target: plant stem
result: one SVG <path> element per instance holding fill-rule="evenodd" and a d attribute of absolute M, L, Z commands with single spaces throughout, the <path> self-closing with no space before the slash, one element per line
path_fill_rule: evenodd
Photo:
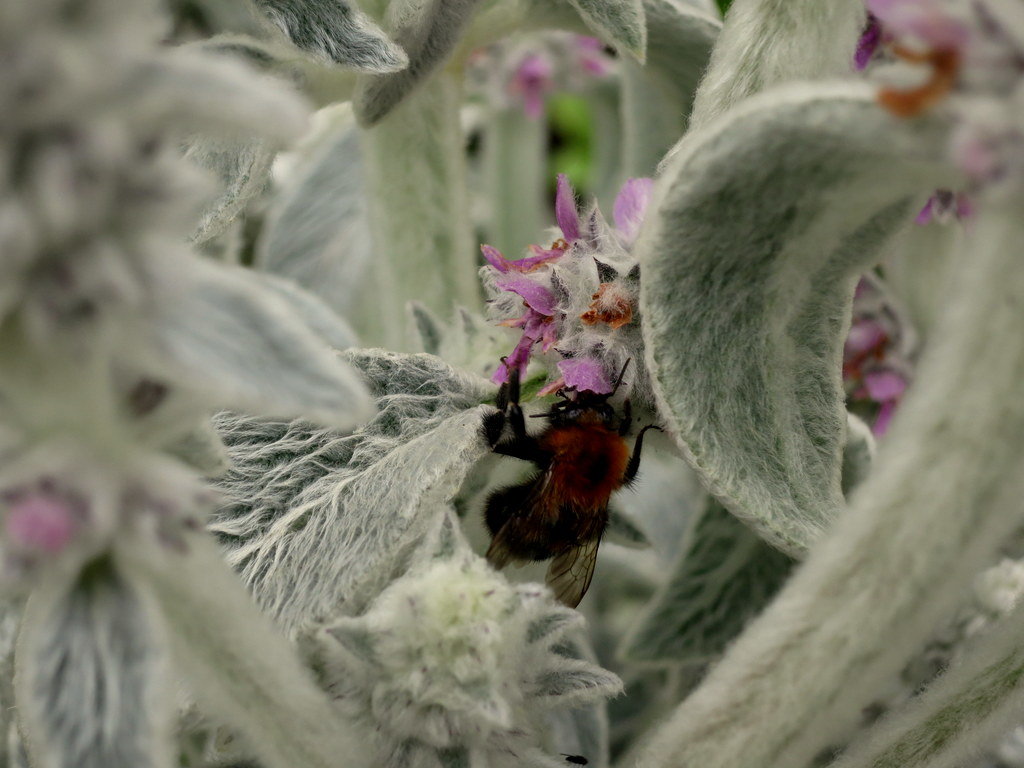
<path fill-rule="evenodd" d="M 375 254 L 373 265 L 376 285 L 391 287 L 389 299 L 375 310 L 390 315 L 382 339 L 373 340 L 397 350 L 409 347 L 402 325 L 406 303 L 415 299 L 442 317 L 450 315 L 455 304 L 475 308 L 480 304 L 476 257 L 468 213 L 463 139 L 458 110 L 461 98 L 455 77 L 442 71 L 417 90 L 376 126 L 362 132 L 370 218 Z"/>

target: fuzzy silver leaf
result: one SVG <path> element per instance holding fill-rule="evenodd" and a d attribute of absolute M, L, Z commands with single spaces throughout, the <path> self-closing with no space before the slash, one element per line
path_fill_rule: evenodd
<path fill-rule="evenodd" d="M 690 461 L 725 505 L 775 546 L 797 556 L 827 528 L 842 506 L 840 467 L 846 414 L 839 375 L 841 352 L 856 278 L 877 256 L 879 247 L 905 223 L 911 197 L 949 175 L 938 159 L 940 125 L 918 124 L 912 131 L 879 109 L 866 86 L 824 85 L 788 89 L 751 100 L 708 130 L 690 135 L 656 187 L 654 201 L 637 248 L 643 272 L 641 296 L 646 352 L 661 412 Z"/>
<path fill-rule="evenodd" d="M 480 429 L 483 411 L 478 405 L 494 391 L 486 381 L 469 376 L 428 355 L 405 355 L 377 350 L 353 350 L 341 356 L 364 375 L 378 408 L 378 415 L 356 433 L 342 434 L 300 422 L 280 423 L 224 414 L 215 420 L 231 456 L 233 468 L 219 483 L 231 501 L 214 516 L 211 526 L 228 548 L 228 560 L 239 572 L 260 605 L 291 635 L 311 621 L 357 611 L 399 571 L 409 552 L 459 488 L 468 471 L 488 451 Z"/>

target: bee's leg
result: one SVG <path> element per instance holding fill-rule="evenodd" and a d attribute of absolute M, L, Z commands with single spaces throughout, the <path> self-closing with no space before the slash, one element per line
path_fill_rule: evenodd
<path fill-rule="evenodd" d="M 551 457 L 549 452 L 543 449 L 537 439 L 525 433 L 523 437 L 514 437 L 500 442 L 492 446 L 492 450 L 496 453 L 532 462 L 544 471 L 550 465 Z"/>
<path fill-rule="evenodd" d="M 640 430 L 637 435 L 631 457 L 625 471 L 623 482 L 628 485 L 635 479 L 639 469 L 642 449 L 643 437 L 645 432 L 650 429 L 657 429 L 662 432 L 661 428 L 655 425 L 648 425 Z"/>
<path fill-rule="evenodd" d="M 618 433 L 622 436 L 627 435 L 632 425 L 632 414 L 631 403 L 629 399 L 626 399 L 623 404 L 623 414 L 619 424 Z"/>
<path fill-rule="evenodd" d="M 483 434 L 489 445 L 493 448 L 498 444 L 504 430 L 507 419 L 505 413 L 501 411 L 495 411 L 484 416 L 482 427 Z"/>
<path fill-rule="evenodd" d="M 496 399 L 497 412 L 485 416 L 483 422 L 483 431 L 489 445 L 493 448 L 500 439 L 508 420 L 507 415 L 510 398 L 510 382 L 503 382 L 499 388 Z M 516 371 L 516 396 L 518 400 L 518 371 Z M 501 362 L 506 362 L 504 357 Z"/>
<path fill-rule="evenodd" d="M 507 408 L 503 409 L 507 412 L 509 422 L 512 428 L 516 441 L 525 441 L 529 439 L 526 431 L 524 414 L 519 404 L 520 392 L 520 377 L 518 367 L 510 371 L 507 393 Z"/>

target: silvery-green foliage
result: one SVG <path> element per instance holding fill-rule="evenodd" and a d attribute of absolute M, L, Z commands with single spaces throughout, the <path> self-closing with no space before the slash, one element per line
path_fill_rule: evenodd
<path fill-rule="evenodd" d="M 256 249 L 254 262 L 261 269 L 290 278 L 317 295 L 335 310 L 355 323 L 364 338 L 370 339 L 387 335 L 374 327 L 396 322 L 388 304 L 374 299 L 387 289 L 386 275 L 379 274 L 370 233 L 359 139 L 349 109 L 326 117 L 328 125 L 323 138 L 307 152 L 298 155 L 295 168 L 272 198 Z"/>
<path fill-rule="evenodd" d="M 567 0 L 575 7 L 586 24 L 600 36 L 621 50 L 630 54 L 639 62 L 643 63 L 646 57 L 648 26 L 644 13 L 644 0 Z"/>
<path fill-rule="evenodd" d="M 175 666 L 214 727 L 225 722 L 240 735 L 236 752 L 250 756 L 267 768 L 293 768 L 296 764 L 312 768 L 336 768 L 339 754 L 345 756 L 346 766 L 370 766 L 367 752 L 352 724 L 340 718 L 326 695 L 316 685 L 294 649 L 268 617 L 258 610 L 238 579 L 225 564 L 221 554 L 205 532 L 196 530 L 183 535 L 177 548 L 152 546 L 148 541 L 135 541 L 117 552 L 119 565 L 132 580 L 146 584 L 153 603 L 163 616 Z"/>
<path fill-rule="evenodd" d="M 888 249 L 885 265 L 885 283 L 906 310 L 909 321 L 926 343 L 943 311 L 942 300 L 948 289 L 952 263 L 963 248 L 965 229 L 959 222 L 932 222 L 928 224 L 909 227 L 896 238 Z"/>
<path fill-rule="evenodd" d="M 303 295 L 297 287 L 270 287 L 267 282 L 236 268 L 188 258 L 189 269 L 168 285 L 155 306 L 154 348 L 141 359 L 157 373 L 182 378 L 208 402 L 225 407 L 245 407 L 254 411 L 284 416 L 304 414 L 342 429 L 360 423 L 372 410 L 372 403 L 360 378 L 329 345 L 324 334 L 333 342 L 352 338 L 326 308 L 319 307 L 314 298 Z"/>
<path fill-rule="evenodd" d="M 664 586 L 652 600 L 623 643 L 621 655 L 630 662 L 668 664 L 703 662 L 716 658 L 751 619 L 765 607 L 788 577 L 793 567 L 792 559 L 767 544 L 715 501 L 709 500 L 706 509 L 692 520 L 686 541 Z"/>
<path fill-rule="evenodd" d="M 363 76 L 354 98 L 355 113 L 363 126 L 372 126 L 389 114 L 408 94 L 444 63 L 453 52 L 464 28 L 469 22 L 481 0 L 395 0 L 387 5 L 388 26 L 392 35 L 409 56 L 408 66 L 400 72 Z"/>
<path fill-rule="evenodd" d="M 409 61 L 404 51 L 386 36 L 380 28 L 350 0 L 253 0 L 254 4 L 281 29 L 296 46 L 313 55 L 360 71 L 381 73 L 398 71 L 406 67 Z"/>
<path fill-rule="evenodd" d="M 543 712 L 590 705 L 622 690 L 618 677 L 565 651 L 582 622 L 579 614 L 556 603 L 546 588 L 535 584 L 511 585 L 468 548 L 451 513 L 444 513 L 434 524 L 408 571 L 376 596 L 361 616 L 340 618 L 309 629 L 302 642 L 326 690 L 349 718 L 364 724 L 373 741 L 381 765 L 447 766 L 449 754 L 458 753 L 471 765 L 556 765 L 556 760 L 535 747 L 544 730 Z"/>
<path fill-rule="evenodd" d="M 230 502 L 215 514 L 210 526 L 227 547 L 227 558 L 253 592 L 256 601 L 290 636 L 312 621 L 358 611 L 406 565 L 409 553 L 456 493 L 474 463 L 488 451 L 480 427 L 483 411 L 478 405 L 492 395 L 493 385 L 429 355 L 404 355 L 377 350 L 354 350 L 341 355 L 362 373 L 376 402 L 378 415 L 350 435 L 322 429 L 305 422 L 274 422 L 224 413 L 215 422 L 229 450 L 233 468 L 218 482 Z"/>
<path fill-rule="evenodd" d="M 301 286 L 293 280 L 264 272 L 240 269 L 236 273 L 236 277 L 239 282 L 256 282 L 276 295 L 288 306 L 291 315 L 302 320 L 310 330 L 332 349 L 342 350 L 357 344 L 357 335 L 346 321 L 329 306 L 322 298 Z"/>
<path fill-rule="evenodd" d="M 971 648 L 946 672 L 927 688 L 923 694 L 902 708 L 894 711 L 847 749 L 833 765 L 837 768 L 950 768 L 961 765 L 983 745 L 991 742 L 1020 721 L 1021 706 L 1024 701 L 1024 653 L 1020 641 L 1024 627 L 1024 611 L 1017 610 Z"/>
<path fill-rule="evenodd" d="M 656 187 L 652 207 L 636 248 L 643 273 L 641 296 L 646 354 L 662 416 L 711 491 L 733 512 L 781 550 L 798 556 L 824 532 L 843 505 L 840 484 L 841 453 L 846 419 L 839 370 L 856 277 L 877 258 L 879 247 L 904 223 L 910 198 L 921 189 L 933 187 L 948 174 L 936 157 L 938 127 L 921 124 L 910 130 L 875 107 L 870 90 L 852 85 L 804 86 L 753 98 L 707 129 L 687 136 Z"/>
<path fill-rule="evenodd" d="M 710 63 L 695 100 L 691 121 L 695 127 L 702 127 L 744 99 L 775 85 L 797 81 L 823 80 L 844 76 L 851 72 L 854 49 L 866 15 L 863 2 L 859 0 L 836 0 L 824 3 L 812 0 L 736 0 L 730 5 L 721 37 L 715 47 Z"/>
<path fill-rule="evenodd" d="M 360 131 L 373 250 L 373 266 L 376 284 L 390 287 L 380 299 L 394 309 L 389 315 L 396 318 L 409 301 L 416 299 L 435 312 L 446 316 L 454 306 L 478 307 L 480 302 L 480 287 L 474 271 L 479 259 L 469 219 L 465 150 L 459 115 L 461 88 L 456 77 L 442 70 L 426 81 L 371 130 Z M 388 325 L 379 337 L 363 338 L 364 343 L 383 344 L 393 349 L 407 348 L 401 326 Z"/>
<path fill-rule="evenodd" d="M 86 564 L 71 586 L 52 585 L 30 597 L 19 640 L 18 712 L 30 735 L 27 745 L 33 766 L 44 768 L 134 766 L 141 768 L 170 768 L 172 764 L 171 733 L 172 704 L 167 676 L 167 658 L 149 608 L 108 557 Z"/>
<path fill-rule="evenodd" d="M 260 138 L 238 137 L 207 137 L 193 137 L 189 142 L 185 154 L 188 159 L 213 173 L 221 184 L 222 192 L 205 211 L 192 238 L 193 243 L 201 244 L 223 233 L 250 201 L 262 192 L 268 182 L 271 168 L 277 149 Z"/>
<path fill-rule="evenodd" d="M 408 304 L 408 321 L 412 348 L 438 356 L 453 366 L 482 377 L 487 377 L 493 373 L 495 363 L 507 350 L 507 336 L 482 316 L 463 307 L 456 308 L 450 320 L 445 323 L 420 303 L 415 301 Z"/>
<path fill-rule="evenodd" d="M 683 0 L 646 0 L 644 4 L 648 30 L 647 59 L 643 67 L 627 61 L 623 66 L 622 103 L 625 138 L 622 174 L 626 176 L 652 176 L 657 165 L 687 127 L 693 101 L 721 26 L 717 16 L 694 8 Z"/>
<path fill-rule="evenodd" d="M 958 289 L 948 296 L 948 312 L 921 359 L 918 377 L 880 449 L 875 468 L 853 496 L 851 509 L 813 549 L 778 597 L 741 636 L 645 750 L 645 765 L 702 765 L 708 768 L 740 764 L 806 765 L 821 748 L 837 742 L 885 680 L 891 680 L 998 547 L 1019 524 L 1019 499 L 1023 489 L 1020 440 L 1024 423 L 1024 404 L 1014 395 L 1024 372 L 1024 354 L 1019 346 L 1003 343 L 1023 333 L 1019 297 L 1024 289 L 1024 271 L 1013 245 L 1021 239 L 1020 219 L 997 205 L 977 219 L 969 241 L 971 259 L 958 259 L 954 283 Z"/>
<path fill-rule="evenodd" d="M 848 499 L 853 490 L 867 477 L 873 463 L 877 449 L 876 441 L 868 424 L 853 414 L 847 412 L 846 432 L 841 469 L 841 487 L 843 495 Z"/>

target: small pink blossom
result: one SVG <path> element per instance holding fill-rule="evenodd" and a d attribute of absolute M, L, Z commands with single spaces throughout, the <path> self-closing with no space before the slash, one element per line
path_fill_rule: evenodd
<path fill-rule="evenodd" d="M 531 119 L 537 119 L 543 114 L 546 95 L 553 87 L 552 77 L 553 67 L 547 58 L 531 53 L 526 55 L 515 69 L 513 77 L 509 85 L 509 90 L 522 98 L 524 111 Z"/>
<path fill-rule="evenodd" d="M 604 365 L 598 359 L 584 358 L 569 358 L 558 361 L 557 366 L 561 374 L 561 380 L 566 388 L 573 389 L 577 391 L 589 391 L 598 394 L 606 394 L 613 391 L 613 386 L 606 373 Z"/>
<path fill-rule="evenodd" d="M 530 246 L 531 251 L 536 255 L 517 260 L 510 260 L 504 257 L 498 249 L 484 243 L 481 247 L 482 253 L 489 264 L 501 273 L 516 272 L 529 272 L 544 264 L 561 257 L 564 253 L 564 248 L 554 247 L 550 249 L 541 249 L 536 246 Z"/>
<path fill-rule="evenodd" d="M 562 173 L 557 176 L 555 207 L 556 221 L 565 238 L 570 244 L 579 238 L 580 232 L 579 216 L 575 200 L 575 194 L 566 174 Z"/>
<path fill-rule="evenodd" d="M 941 0 L 867 0 L 868 9 L 881 23 L 885 30 L 895 35 L 910 37 L 928 46 L 933 50 L 961 50 L 968 42 L 970 35 L 968 27 L 949 13 L 949 5 Z"/>
<path fill-rule="evenodd" d="M 6 538 L 18 549 L 56 555 L 66 548 L 79 528 L 81 513 L 77 506 L 61 496 L 47 492 L 37 491 L 19 497 L 9 505 L 4 524 Z"/>
<path fill-rule="evenodd" d="M 854 57 L 854 69 L 859 72 L 865 69 L 877 51 L 882 41 L 882 30 L 877 17 L 869 12 L 866 26 L 858 42 Z"/>
<path fill-rule="evenodd" d="M 613 217 L 617 231 L 622 237 L 626 245 L 631 245 L 635 240 L 644 219 L 653 188 L 653 178 L 631 178 L 624 183 L 613 205 Z"/>
<path fill-rule="evenodd" d="M 555 310 L 556 300 L 552 292 L 537 282 L 527 277 L 505 277 L 496 279 L 495 284 L 499 289 L 517 294 L 521 297 L 529 308 L 542 315 L 551 316 Z"/>

